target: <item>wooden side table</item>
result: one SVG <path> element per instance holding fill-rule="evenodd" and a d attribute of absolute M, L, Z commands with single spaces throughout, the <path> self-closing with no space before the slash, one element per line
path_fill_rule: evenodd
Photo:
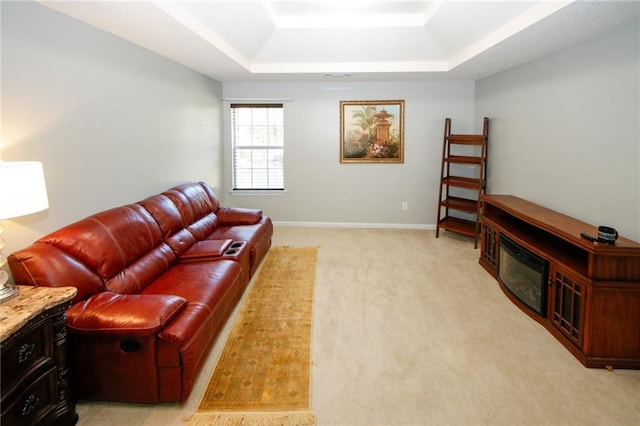
<path fill-rule="evenodd" d="M 70 372 L 67 365 L 66 348 L 67 331 L 65 313 L 77 291 L 75 287 L 48 288 L 44 287 L 18 286 L 19 292 L 17 297 L 0 304 L 1 393 L 0 401 L 1 419 L 2 425 L 74 425 L 78 419 L 75 409 L 75 401 L 72 396 L 70 384 Z"/>

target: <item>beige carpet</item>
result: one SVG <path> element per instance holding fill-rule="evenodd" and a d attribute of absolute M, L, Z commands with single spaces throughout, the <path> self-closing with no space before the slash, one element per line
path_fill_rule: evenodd
<path fill-rule="evenodd" d="M 260 270 L 235 322 L 197 411 L 189 424 L 260 425 L 315 425 L 315 417 L 311 414 L 309 392 L 313 295 L 316 271 L 317 247 L 299 247 L 277 246 L 272 247 Z"/>
<path fill-rule="evenodd" d="M 314 299 L 311 380 L 311 405 L 319 426 L 366 425 L 559 425 L 640 425 L 640 371 L 586 369 L 541 326 L 519 310 L 505 297 L 495 280 L 478 265 L 479 250 L 473 250 L 473 242 L 445 232 L 436 240 L 434 231 L 413 230 L 275 227 L 274 245 L 319 246 Z M 143 405 L 81 402 L 78 406 L 79 426 L 132 425 L 138 426 L 183 425 L 183 418 L 195 412 L 231 327 L 232 320 L 214 348 L 194 387 L 192 394 L 184 404 Z"/>

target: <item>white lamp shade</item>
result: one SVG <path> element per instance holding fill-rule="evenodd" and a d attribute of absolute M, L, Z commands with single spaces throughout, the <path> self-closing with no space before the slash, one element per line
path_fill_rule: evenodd
<path fill-rule="evenodd" d="M 4 162 L 0 161 L 0 220 L 18 217 L 44 210 L 49 207 L 43 170 L 41 162 Z"/>

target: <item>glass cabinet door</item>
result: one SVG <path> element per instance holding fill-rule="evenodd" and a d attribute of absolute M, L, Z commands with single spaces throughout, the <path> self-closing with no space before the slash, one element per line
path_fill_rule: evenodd
<path fill-rule="evenodd" d="M 553 264 L 550 271 L 551 288 L 550 289 L 551 297 L 550 301 L 551 317 L 552 323 L 577 346 L 581 348 L 583 338 L 585 286 L 578 277 L 564 271 Z"/>
<path fill-rule="evenodd" d="M 481 242 L 481 257 L 487 264 L 487 265 L 497 271 L 498 263 L 497 265 L 498 257 L 498 232 L 486 223 L 482 223 Z"/>

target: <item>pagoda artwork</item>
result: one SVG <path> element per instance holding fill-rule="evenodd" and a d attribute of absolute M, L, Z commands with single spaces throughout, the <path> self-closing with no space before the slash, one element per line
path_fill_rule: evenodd
<path fill-rule="evenodd" d="M 352 162 L 387 162 L 404 163 L 404 143 L 403 139 L 404 127 L 404 100 L 393 100 L 391 101 L 340 101 L 341 143 L 341 162 L 345 163 Z"/>
<path fill-rule="evenodd" d="M 393 115 L 389 114 L 383 109 L 380 113 L 375 114 L 376 120 L 375 124 L 376 130 L 375 128 L 376 139 L 375 143 L 381 145 L 388 145 L 390 142 L 390 134 L 389 134 L 391 123 L 386 119 L 393 118 Z"/>

